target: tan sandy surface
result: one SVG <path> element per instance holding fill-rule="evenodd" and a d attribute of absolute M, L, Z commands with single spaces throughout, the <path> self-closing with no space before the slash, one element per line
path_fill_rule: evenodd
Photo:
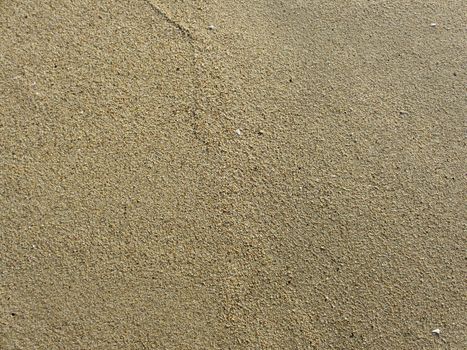
<path fill-rule="evenodd" d="M 0 0 L 0 115 L 1 349 L 466 349 L 467 341 L 465 204 L 467 163 L 465 141 L 467 43 L 467 6 L 463 0 L 211 0 L 72 0 L 22 1 Z"/>

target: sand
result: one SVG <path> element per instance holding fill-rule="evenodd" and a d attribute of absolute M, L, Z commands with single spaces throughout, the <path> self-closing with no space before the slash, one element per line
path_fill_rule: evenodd
<path fill-rule="evenodd" d="M 51 0 L 43 1 L 0 1 L 0 113 L 1 349 L 465 349 L 467 342 L 465 200 L 466 196 L 465 97 L 467 8 L 462 0 L 370 1 L 278 0 L 189 0 L 75 1 Z"/>

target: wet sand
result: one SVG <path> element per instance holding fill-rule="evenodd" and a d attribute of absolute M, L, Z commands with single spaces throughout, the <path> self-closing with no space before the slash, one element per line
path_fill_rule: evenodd
<path fill-rule="evenodd" d="M 55 1 L 0 1 L 0 113 L 1 349 L 464 349 L 467 342 L 465 203 L 466 149 L 465 145 L 466 7 L 462 0 L 424 1 L 215 0 Z"/>

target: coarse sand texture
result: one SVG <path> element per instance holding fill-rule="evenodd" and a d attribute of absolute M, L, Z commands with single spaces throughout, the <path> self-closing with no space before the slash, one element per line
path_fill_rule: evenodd
<path fill-rule="evenodd" d="M 188 350 L 192 349 L 285 350 L 299 349 L 380 350 L 467 349 L 466 131 L 467 3 L 460 0 L 51 0 L 0 0 L 0 349 L 74 350 L 135 349 Z"/>

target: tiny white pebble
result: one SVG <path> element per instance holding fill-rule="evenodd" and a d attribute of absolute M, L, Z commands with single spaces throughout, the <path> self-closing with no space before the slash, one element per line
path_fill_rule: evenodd
<path fill-rule="evenodd" d="M 210 30 L 214 30 L 215 28 L 215 26 L 211 24 L 211 25 L 208 26 L 209 31 Z"/>
<path fill-rule="evenodd" d="M 436 27 L 437 25 L 437 23 L 433 23 L 435 22 L 431 23 L 431 27 Z"/>
<path fill-rule="evenodd" d="M 432 330 L 432 334 L 438 336 L 439 336 L 441 332 L 440 329 L 437 328 L 437 329 Z"/>
<path fill-rule="evenodd" d="M 241 136 L 242 135 L 242 131 L 240 129 L 236 129 L 235 132 L 238 136 Z"/>

